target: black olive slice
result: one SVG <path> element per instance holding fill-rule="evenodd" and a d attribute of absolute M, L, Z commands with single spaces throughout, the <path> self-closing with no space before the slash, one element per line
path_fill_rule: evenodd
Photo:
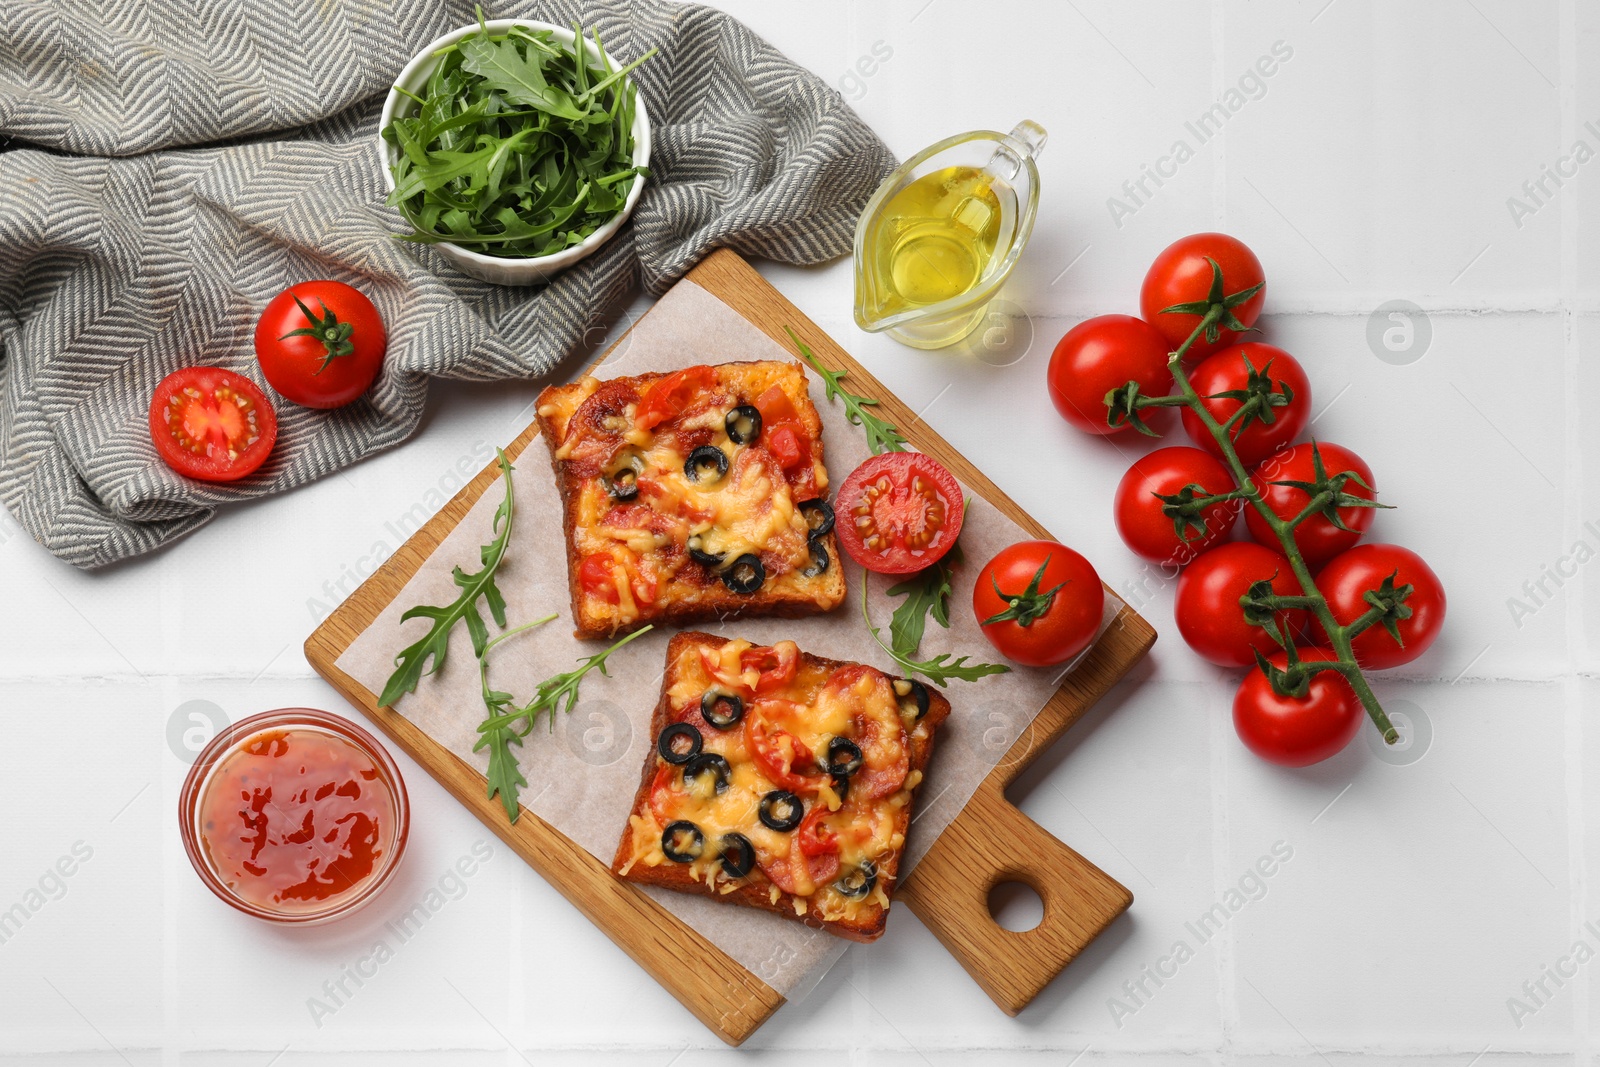
<path fill-rule="evenodd" d="M 758 591 L 765 582 L 765 570 L 758 556 L 747 553 L 733 560 L 721 574 L 722 580 L 727 588 L 735 593 L 748 594 Z"/>
<path fill-rule="evenodd" d="M 813 538 L 808 546 L 812 563 L 799 573 L 804 577 L 810 578 L 819 576 L 825 573 L 831 564 L 831 559 L 825 545 L 822 540 Z"/>
<path fill-rule="evenodd" d="M 716 753 L 707 753 L 703 752 L 691 758 L 684 766 L 683 777 L 686 788 L 694 781 L 706 774 L 712 774 L 714 782 L 714 792 L 719 795 L 727 790 L 731 776 L 731 768 L 726 758 Z"/>
<path fill-rule="evenodd" d="M 690 557 L 707 566 L 714 567 L 720 566 L 726 558 L 724 553 L 716 553 L 705 550 L 703 537 L 698 534 L 690 536 L 685 543 Z"/>
<path fill-rule="evenodd" d="M 878 874 L 877 865 L 870 860 L 862 860 L 860 864 L 847 872 L 832 884 L 841 895 L 851 899 L 861 899 L 870 894 L 876 885 Z"/>
<path fill-rule="evenodd" d="M 848 800 L 850 789 L 850 778 L 838 775 L 833 775 L 831 778 L 831 785 L 841 804 Z"/>
<path fill-rule="evenodd" d="M 755 864 L 755 853 L 752 843 L 744 835 L 737 833 L 727 833 L 721 839 L 720 863 L 725 873 L 732 878 L 742 878 L 752 870 Z"/>
<path fill-rule="evenodd" d="M 919 721 L 927 713 L 929 706 L 929 692 L 920 682 L 910 679 L 898 678 L 893 680 L 893 686 L 901 714 L 914 722 Z"/>
<path fill-rule="evenodd" d="M 700 705 L 702 717 L 712 726 L 720 730 L 727 730 L 738 724 L 742 719 L 745 711 L 742 699 L 736 694 L 728 693 L 716 688 L 710 688 L 703 694 Z"/>
<path fill-rule="evenodd" d="M 675 765 L 685 765 L 701 753 L 703 741 L 699 731 L 692 725 L 680 722 L 669 725 L 662 730 L 658 738 L 657 749 L 660 756 L 665 762 Z"/>
<path fill-rule="evenodd" d="M 764 795 L 759 803 L 758 814 L 760 821 L 771 829 L 784 832 L 792 830 L 802 821 L 804 814 L 803 804 L 798 796 L 785 790 L 774 790 Z"/>
<path fill-rule="evenodd" d="M 822 537 L 833 530 L 835 523 L 835 514 L 833 508 L 825 501 L 818 499 L 802 501 L 798 506 L 809 527 L 809 537 L 814 539 Z"/>
<path fill-rule="evenodd" d="M 625 467 L 601 479 L 609 496 L 614 500 L 621 502 L 630 501 L 638 496 L 638 473 L 630 467 Z"/>
<path fill-rule="evenodd" d="M 608 469 L 603 474 L 601 479 L 603 487 L 612 499 L 621 502 L 635 499 L 639 493 L 638 477 L 644 468 L 644 460 L 637 450 L 631 447 L 626 447 L 614 458 Z"/>
<path fill-rule="evenodd" d="M 826 769 L 835 777 L 847 777 L 859 770 L 863 763 L 863 754 L 861 748 L 853 741 L 845 737 L 835 736 L 829 740 L 826 750 Z"/>
<path fill-rule="evenodd" d="M 699 858 L 704 850 L 705 840 L 704 833 L 692 821 L 680 820 L 667 825 L 662 834 L 661 843 L 662 850 L 669 859 L 681 863 L 689 863 Z"/>
<path fill-rule="evenodd" d="M 726 417 L 725 424 L 726 432 L 733 443 L 741 445 L 748 444 L 756 440 L 762 430 L 762 419 L 760 413 L 755 407 L 748 405 L 740 405 L 730 410 Z"/>
<path fill-rule="evenodd" d="M 690 482 L 705 484 L 714 484 L 727 474 L 729 462 L 726 454 L 714 446 L 702 445 L 691 452 L 684 466 L 685 475 Z"/>

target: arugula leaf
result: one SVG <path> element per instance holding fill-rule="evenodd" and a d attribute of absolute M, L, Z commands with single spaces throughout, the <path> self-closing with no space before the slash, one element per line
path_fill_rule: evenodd
<path fill-rule="evenodd" d="M 509 631 L 489 642 L 479 660 L 480 678 L 484 702 L 488 713 L 477 729 L 481 735 L 473 751 L 490 750 L 487 776 L 489 800 L 499 796 L 511 824 L 520 817 L 520 789 L 527 784 L 511 745 L 520 747 L 541 714 L 548 710 L 553 731 L 556 711 L 570 713 L 577 701 L 581 679 L 593 668 L 607 675 L 606 660 L 612 653 L 653 628 L 648 625 L 618 641 L 601 652 L 581 660 L 578 669 L 551 677 L 538 685 L 534 699 L 525 706 L 517 706 L 511 694 L 489 688 L 487 673 L 487 653 L 501 642 L 519 633 L 558 618 L 552 615 Z"/>
<path fill-rule="evenodd" d="M 913 660 L 883 642 L 879 628 L 872 624 L 868 604 L 868 582 L 864 576 L 862 582 L 862 614 L 868 628 L 877 643 L 905 672 L 921 674 L 942 688 L 947 687 L 949 680 L 977 681 L 983 677 L 1010 672 L 1010 666 L 988 663 L 967 664 L 970 656 L 964 655 L 952 660 L 950 653 L 943 653 L 926 660 Z"/>
<path fill-rule="evenodd" d="M 620 212 L 636 177 L 648 171 L 634 165 L 632 127 L 637 108 L 636 89 L 626 76 L 656 53 L 654 49 L 619 69 L 601 47 L 599 62 L 591 58 L 581 26 L 572 45 L 556 42 L 551 32 L 514 27 L 504 34 L 490 34 L 480 9 L 478 30 L 438 53 L 435 67 L 420 95 L 402 90 L 418 106 L 392 119 L 381 135 L 397 149 L 389 205 L 397 207 L 413 230 L 399 239 L 424 243 L 446 241 L 499 257 L 538 257 L 581 243 Z"/>
<path fill-rule="evenodd" d="M 653 626 L 647 625 L 615 642 L 603 651 L 580 660 L 576 670 L 553 676 L 538 685 L 534 699 L 524 706 L 517 706 L 508 699 L 505 703 L 510 708 L 487 718 L 478 727 L 480 733 L 489 734 L 499 730 L 515 728 L 518 736 L 528 736 L 541 714 L 548 711 L 552 731 L 556 711 L 569 713 L 576 704 L 581 680 L 592 669 L 598 669 L 602 675 L 608 674 L 606 661 L 609 656 L 639 637 L 652 630 Z M 474 750 L 483 748 L 486 740 L 480 739 Z M 496 639 L 495 643 L 517 631 L 513 631 Z"/>
<path fill-rule="evenodd" d="M 587 115 L 578 106 L 572 95 L 547 83 L 543 71 L 545 57 L 541 54 L 537 60 L 530 54 L 525 54 L 511 38 L 492 39 L 484 27 L 479 35 L 466 38 L 461 43 L 462 66 L 469 72 L 483 78 L 490 89 L 497 90 L 510 102 L 529 106 L 548 114 L 573 121 L 584 121 Z"/>
<path fill-rule="evenodd" d="M 891 620 L 890 631 L 892 650 L 899 655 L 909 657 L 918 650 L 929 615 L 945 629 L 950 627 L 948 599 L 951 593 L 953 569 L 964 559 L 958 542 L 938 561 L 888 589 L 888 595 L 908 597 L 896 609 Z"/>
<path fill-rule="evenodd" d="M 519 791 L 527 783 L 511 745 L 521 746 L 521 738 L 508 725 L 492 731 L 475 746 L 475 751 L 486 746 L 490 749 L 487 775 L 487 798 L 500 797 L 509 820 L 514 823 L 520 814 Z M 478 659 L 481 690 L 488 716 L 493 717 L 514 706 L 513 694 L 489 688 L 487 662 L 488 652 L 507 638 L 554 620 L 558 615 L 552 614 L 504 633 L 488 642 Z"/>
<path fill-rule="evenodd" d="M 879 405 L 879 400 L 861 397 L 846 391 L 841 384 L 848 375 L 848 371 L 831 371 L 821 365 L 810 350 L 787 325 L 786 331 L 802 357 L 824 379 L 826 396 L 829 401 L 839 399 L 844 404 L 849 422 L 862 427 L 866 435 L 870 451 L 875 455 L 890 452 L 906 451 L 907 441 L 896 427 L 867 409 Z"/>
<path fill-rule="evenodd" d="M 453 603 L 445 606 L 417 605 L 401 615 L 402 622 L 415 618 L 429 618 L 434 622 L 426 636 L 396 654 L 396 668 L 387 681 L 378 700 L 379 706 L 391 706 L 404 694 L 414 692 L 424 674 L 436 673 L 445 664 L 450 634 L 456 623 L 464 621 L 468 629 L 475 654 L 481 659 L 489 642 L 487 627 L 480 613 L 480 600 L 487 605 L 496 624 L 503 628 L 506 624 L 506 604 L 495 582 L 495 575 L 507 551 L 513 527 L 514 497 L 511 476 L 514 468 L 502 450 L 497 450 L 506 495 L 494 514 L 493 527 L 496 537 L 480 548 L 481 570 L 468 575 L 459 565 L 453 569 L 453 578 L 461 593 Z"/>
<path fill-rule="evenodd" d="M 513 743 L 521 747 L 521 738 L 504 731 L 498 731 L 490 742 L 489 762 L 487 771 L 488 797 L 492 801 L 498 794 L 510 823 L 514 824 L 520 816 L 520 788 L 527 785 L 527 780 L 522 773 L 517 759 L 509 746 Z"/>

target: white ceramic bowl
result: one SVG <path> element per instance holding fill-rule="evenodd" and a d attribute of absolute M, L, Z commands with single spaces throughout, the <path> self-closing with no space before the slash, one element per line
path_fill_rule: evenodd
<path fill-rule="evenodd" d="M 481 280 L 508 285 L 532 285 L 547 282 L 552 275 L 593 253 L 619 230 L 634 210 L 646 181 L 644 174 L 636 175 L 620 212 L 579 244 L 544 257 L 516 258 L 487 255 L 452 243 L 442 242 L 432 245 L 453 261 L 464 273 Z M 434 53 L 479 30 L 477 22 L 437 38 L 413 58 L 396 78 L 396 85 L 421 97 L 438 59 Z M 386 188 L 394 190 L 392 166 L 399 151 L 381 136 L 394 116 L 408 114 L 418 105 L 392 87 L 383 106 L 379 123 L 378 148 Z M 636 93 L 635 115 L 632 130 L 634 142 L 633 160 L 636 166 L 649 166 L 651 143 L 651 131 L 643 96 Z M 557 41 L 571 47 L 575 39 L 574 30 L 539 21 L 522 19 L 497 19 L 486 22 L 490 33 L 502 33 L 514 26 L 551 32 Z M 602 53 L 592 40 L 584 39 L 590 55 L 596 62 L 602 62 Z M 613 66 L 624 65 L 613 56 Z"/>

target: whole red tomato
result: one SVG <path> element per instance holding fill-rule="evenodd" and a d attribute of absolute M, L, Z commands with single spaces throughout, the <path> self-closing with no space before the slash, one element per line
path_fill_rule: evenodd
<path fill-rule="evenodd" d="M 1410 616 L 1395 622 L 1402 642 L 1398 643 L 1381 623 L 1362 631 L 1352 639 L 1352 651 L 1362 668 L 1385 669 L 1415 660 L 1429 648 L 1441 631 L 1446 611 L 1446 597 L 1438 576 L 1419 555 L 1399 545 L 1379 544 L 1358 545 L 1334 557 L 1314 579 L 1322 593 L 1336 622 L 1345 626 L 1368 611 L 1371 606 L 1362 597 L 1369 590 L 1377 590 L 1392 574 L 1394 588 L 1410 584 L 1414 589 L 1403 605 L 1411 611 Z"/>
<path fill-rule="evenodd" d="M 1315 478 L 1315 454 L 1320 454 L 1325 474 L 1330 478 L 1348 471 L 1360 477 L 1345 480 L 1343 491 L 1351 496 L 1369 500 L 1376 498 L 1376 487 L 1370 467 L 1356 454 L 1338 445 L 1324 442 L 1299 444 L 1270 456 L 1253 471 L 1251 477 L 1270 510 L 1281 519 L 1288 520 L 1298 515 L 1312 498 L 1301 488 L 1270 483 L 1284 481 L 1314 482 Z M 1346 505 L 1335 510 L 1346 529 L 1340 529 L 1321 514 L 1312 516 L 1295 528 L 1294 538 L 1307 565 L 1313 569 L 1356 544 L 1373 521 L 1375 508 Z M 1256 542 L 1275 549 L 1281 546 L 1274 531 L 1253 507 L 1245 508 L 1249 534 Z"/>
<path fill-rule="evenodd" d="M 973 609 L 986 637 L 1006 657 L 1025 666 L 1045 667 L 1064 663 L 1087 648 L 1098 631 L 1104 608 L 1104 593 L 1100 579 L 1092 565 L 1081 554 L 1054 541 L 1034 540 L 1012 544 L 989 561 L 978 575 L 973 597 Z"/>
<path fill-rule="evenodd" d="M 1170 393 L 1174 380 L 1167 364 L 1169 348 L 1165 338 L 1145 321 L 1134 316 L 1111 314 L 1088 319 L 1074 326 L 1055 347 L 1049 364 L 1048 379 L 1051 398 L 1058 411 L 1071 425 L 1087 433 L 1105 435 L 1122 432 L 1133 425 L 1125 420 L 1114 426 L 1108 425 L 1107 393 L 1135 380 L 1142 395 L 1160 396 Z"/>
<path fill-rule="evenodd" d="M 1230 310 L 1239 324 L 1248 328 L 1256 322 L 1265 300 L 1264 273 L 1259 260 L 1245 244 L 1230 236 L 1218 233 L 1200 233 L 1179 239 L 1159 254 L 1145 276 L 1141 292 L 1141 316 L 1166 337 L 1172 349 L 1180 346 L 1198 326 L 1202 317 L 1198 314 L 1161 312 L 1172 305 L 1207 301 L 1213 282 L 1212 260 L 1222 269 L 1224 296 L 1230 296 L 1260 285 L 1253 295 Z M 1235 342 L 1240 334 L 1224 326 L 1213 343 L 1200 335 L 1185 354 L 1186 361 L 1195 361 Z"/>
<path fill-rule="evenodd" d="M 1238 458 L 1248 468 L 1288 445 L 1305 427 L 1313 404 L 1310 382 L 1299 362 L 1281 348 L 1259 342 L 1244 342 L 1224 349 L 1204 359 L 1189 377 L 1209 413 L 1219 423 L 1225 423 L 1245 402 L 1219 394 L 1263 388 L 1275 399 L 1287 399 L 1287 404 L 1265 407 L 1271 422 L 1259 414 L 1233 429 L 1231 436 Z M 1220 447 L 1194 410 L 1182 408 L 1182 424 L 1189 437 L 1199 446 L 1220 457 Z"/>
<path fill-rule="evenodd" d="M 1317 763 L 1338 753 L 1352 740 L 1361 727 L 1364 709 L 1346 679 L 1331 671 L 1320 671 L 1310 676 L 1305 696 L 1297 697 L 1277 695 L 1268 679 L 1258 667 L 1244 677 L 1233 702 L 1233 723 L 1242 742 L 1261 759 L 1283 766 L 1300 767 Z M 1298 650 L 1301 661 L 1332 661 L 1333 653 L 1316 647 Z M 1286 667 L 1287 657 L 1282 652 L 1269 659 L 1279 669 Z"/>
<path fill-rule="evenodd" d="M 1255 651 L 1270 655 L 1280 650 L 1280 646 L 1264 629 L 1246 623 L 1240 600 L 1254 583 L 1270 579 L 1275 594 L 1295 597 L 1303 593 L 1286 556 L 1251 542 L 1224 543 L 1199 556 L 1182 574 L 1177 585 L 1174 609 L 1177 626 L 1186 643 L 1205 659 L 1224 667 L 1239 667 L 1255 665 Z M 1295 609 L 1280 613 L 1276 621 L 1282 631 L 1292 642 L 1305 626 L 1306 612 Z"/>
<path fill-rule="evenodd" d="M 309 408 L 328 409 L 346 405 L 366 392 L 381 369 L 387 341 L 384 325 L 373 303 L 357 289 L 336 280 L 298 282 L 268 303 L 255 328 L 255 350 L 268 384 L 290 401 Z"/>
<path fill-rule="evenodd" d="M 1114 518 L 1120 536 L 1134 553 L 1155 564 L 1183 566 L 1207 549 L 1227 539 L 1241 506 L 1238 500 L 1219 502 L 1204 509 L 1196 518 L 1204 523 L 1203 533 L 1191 524 L 1184 525 L 1188 540 L 1181 537 L 1160 496 L 1177 495 L 1189 485 L 1197 485 L 1204 491 L 1194 496 L 1225 494 L 1236 488 L 1228 471 L 1218 459 L 1194 447 L 1170 446 L 1155 450 L 1134 463 L 1120 481 L 1114 499 Z"/>

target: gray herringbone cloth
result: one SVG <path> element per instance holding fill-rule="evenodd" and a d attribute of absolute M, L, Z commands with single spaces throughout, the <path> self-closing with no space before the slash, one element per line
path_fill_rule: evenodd
<path fill-rule="evenodd" d="M 652 177 L 629 225 L 603 249 L 540 290 L 497 287 L 465 278 L 435 251 L 390 238 L 405 229 L 386 197 L 374 140 L 381 99 L 402 66 L 434 37 L 474 20 L 470 3 L 427 0 L 5 0 L 0 5 L 0 133 L 14 140 L 0 155 L 0 500 L 31 535 L 61 559 L 91 569 L 151 550 L 207 522 L 220 505 L 297 487 L 406 439 L 418 424 L 430 376 L 476 381 L 541 376 L 617 314 L 639 286 L 659 294 L 715 246 L 792 263 L 817 263 L 848 251 L 855 218 L 893 159 L 834 91 L 723 12 L 650 0 L 536 0 L 492 5 L 487 13 L 598 27 L 610 53 L 625 60 L 660 49 L 635 75 L 653 123 Z M 147 437 L 151 389 L 175 368 L 221 364 L 263 383 L 253 356 L 252 324 L 271 296 L 295 281 L 327 277 L 355 284 L 374 300 L 390 329 L 386 367 L 368 397 L 330 414 L 279 402 L 280 432 L 275 454 L 251 480 L 229 486 L 190 482 L 163 466 Z"/>

